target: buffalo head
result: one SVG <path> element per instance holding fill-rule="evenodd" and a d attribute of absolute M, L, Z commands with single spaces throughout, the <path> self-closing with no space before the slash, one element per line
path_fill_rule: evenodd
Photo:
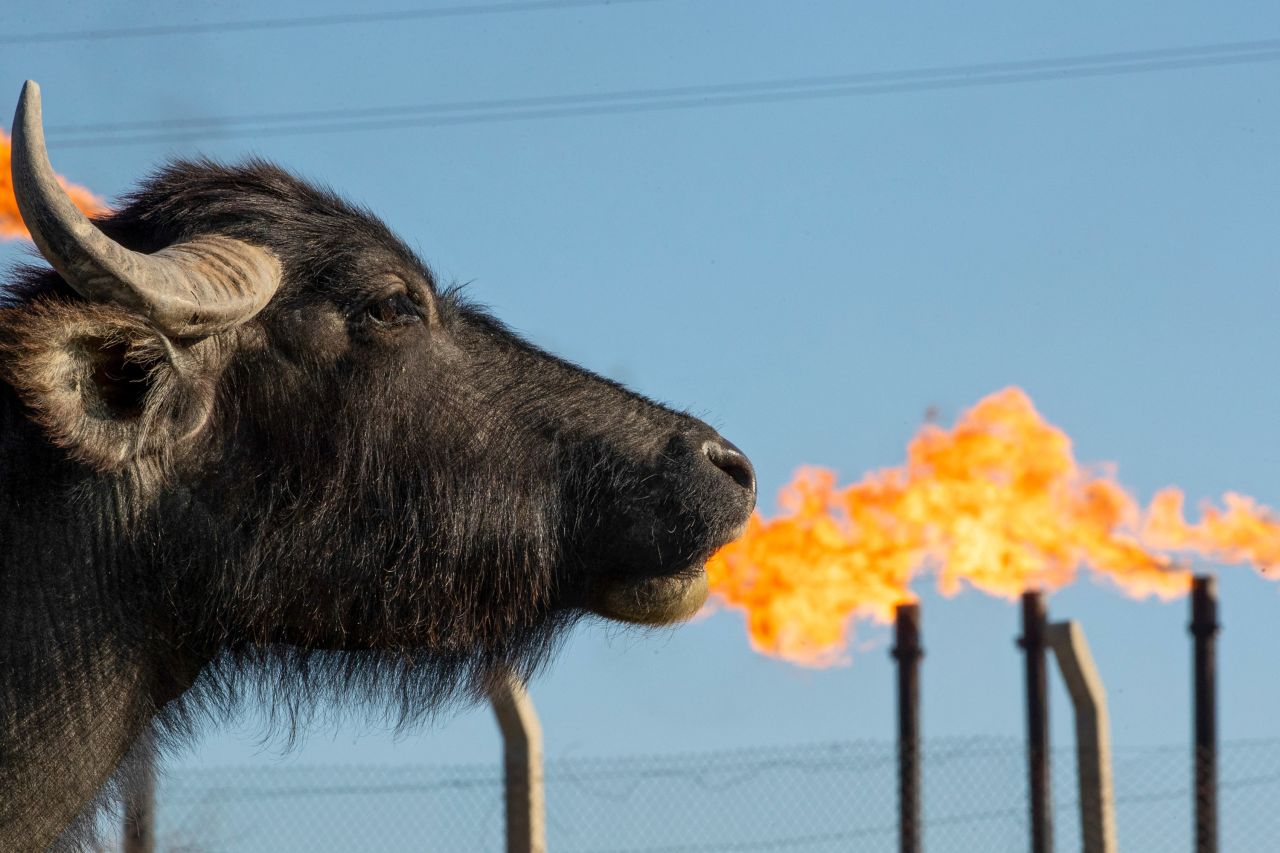
<path fill-rule="evenodd" d="M 748 459 L 707 424 L 549 354 L 524 340 L 453 288 L 446 286 L 374 216 L 261 161 L 231 167 L 204 161 L 173 164 L 145 183 L 111 215 L 94 223 L 74 209 L 45 155 L 38 88 L 26 85 L 13 130 L 13 180 L 22 216 L 51 269 L 29 268 L 10 285 L 0 323 L 0 609 L 59 605 L 34 628 L 0 638 L 22 664 L 1 696 L 16 696 L 13 717 L 58 726 L 59 714 L 21 709 L 49 704 L 48 683 L 68 683 L 68 716 L 99 692 L 125 704 L 119 736 L 92 748 L 107 755 L 75 765 L 109 769 L 152 716 L 178 720 L 193 702 L 218 705 L 237 692 L 240 674 L 256 667 L 268 692 L 327 684 L 343 695 L 397 684 L 402 705 L 435 706 L 460 692 L 476 692 L 499 665 L 527 673 L 550 649 L 559 628 L 586 612 L 635 623 L 664 624 L 691 616 L 706 598 L 704 560 L 741 531 L 754 504 L 756 482 Z M 0 784 L 27 791 L 33 814 L 82 786 L 62 784 L 35 797 L 27 780 L 52 761 L 35 746 L 0 755 Z M 57 671 L 69 636 L 86 643 L 76 674 Z M 47 731 L 49 756 L 67 741 Z"/>

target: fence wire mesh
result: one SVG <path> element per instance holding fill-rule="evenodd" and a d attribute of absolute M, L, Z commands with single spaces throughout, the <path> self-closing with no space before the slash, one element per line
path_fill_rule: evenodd
<path fill-rule="evenodd" d="M 696 851 L 892 851 L 897 844 L 896 747 L 892 742 L 845 742 L 642 757 L 551 760 L 545 766 L 548 848 L 559 853 L 692 853 Z M 495 766 L 299 767 L 172 770 L 162 775 L 157 792 L 157 847 L 164 851 L 446 851 L 498 851 L 504 849 L 502 772 Z M 971 738 L 927 741 L 923 753 L 923 840 L 928 853 L 990 853 L 1027 850 L 1025 753 L 1019 739 Z M 1117 834 L 1121 851 L 1156 853 L 1192 849 L 1191 757 L 1187 746 L 1115 748 L 1113 758 Z M 1279 850 L 1280 739 L 1225 743 L 1221 746 L 1219 818 L 1223 851 Z M 1073 749 L 1058 749 L 1052 756 L 1055 849 L 1080 850 L 1080 830 Z"/>

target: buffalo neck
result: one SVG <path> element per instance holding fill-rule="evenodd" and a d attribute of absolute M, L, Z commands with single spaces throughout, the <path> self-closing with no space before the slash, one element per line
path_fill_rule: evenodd
<path fill-rule="evenodd" d="M 85 493 L 100 486 L 42 442 L 0 392 L 0 590 L 0 755 L 0 850 L 45 849 L 90 805 L 131 748 L 148 730 L 157 709 L 186 686 L 173 682 L 172 663 L 156 654 L 159 629 L 153 624 L 133 624 L 128 615 L 137 613 L 135 573 L 143 567 L 130 565 L 120 549 L 122 519 L 113 512 L 120 498 Z M 95 514 L 83 515 L 85 506 L 99 507 Z"/>

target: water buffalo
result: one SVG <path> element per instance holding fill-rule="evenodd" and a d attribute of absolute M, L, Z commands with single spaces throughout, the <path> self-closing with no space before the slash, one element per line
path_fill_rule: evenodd
<path fill-rule="evenodd" d="M 72 845 L 135 743 L 178 738 L 202 717 L 227 711 L 246 695 L 260 697 L 287 722 L 325 696 L 407 717 L 482 693 L 502 667 L 526 676 L 546 659 L 563 627 L 588 612 L 634 623 L 664 624 L 690 616 L 706 598 L 704 559 L 741 531 L 756 499 L 749 460 L 708 425 L 536 348 L 434 276 L 376 217 L 267 163 L 177 162 L 148 179 L 111 215 L 92 223 L 70 203 L 46 157 L 38 87 L 25 85 L 13 128 L 12 173 L 19 209 L 48 265 L 15 270 L 0 302 L 0 850 Z"/>

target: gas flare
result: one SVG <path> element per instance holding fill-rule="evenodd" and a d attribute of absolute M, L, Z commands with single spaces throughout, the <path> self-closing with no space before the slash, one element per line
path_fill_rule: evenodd
<path fill-rule="evenodd" d="M 744 611 L 752 645 L 759 651 L 805 665 L 826 666 L 843 660 L 855 618 L 889 622 L 895 605 L 913 600 L 912 580 L 932 573 L 942 594 L 952 596 L 968 587 L 1010 600 L 1028 589 L 1054 590 L 1075 581 L 1082 566 L 1132 597 L 1171 599 L 1189 590 L 1189 573 L 1174 555 L 1198 556 L 1224 563 L 1250 563 L 1263 572 L 1280 571 L 1280 516 L 1242 495 L 1226 494 L 1223 509 L 1205 506 L 1198 524 L 1184 520 L 1182 492 L 1169 488 L 1157 494 L 1145 512 L 1106 466 L 1083 467 L 1074 459 L 1068 435 L 1039 416 L 1027 394 L 1015 387 L 985 397 L 949 430 L 927 424 L 909 444 L 905 465 L 869 473 L 855 484 L 839 488 L 831 471 L 803 468 L 781 494 L 782 514 L 768 520 L 756 513 L 743 537 L 718 552 L 707 564 L 712 591 L 719 603 Z"/>
<path fill-rule="evenodd" d="M 10 138 L 0 130 L 0 240 L 29 239 L 29 234 L 22 220 L 15 200 L 10 168 L 11 146 Z M 90 216 L 106 213 L 107 208 L 103 201 L 85 188 L 71 184 L 61 177 L 60 181 L 78 208 Z"/>

